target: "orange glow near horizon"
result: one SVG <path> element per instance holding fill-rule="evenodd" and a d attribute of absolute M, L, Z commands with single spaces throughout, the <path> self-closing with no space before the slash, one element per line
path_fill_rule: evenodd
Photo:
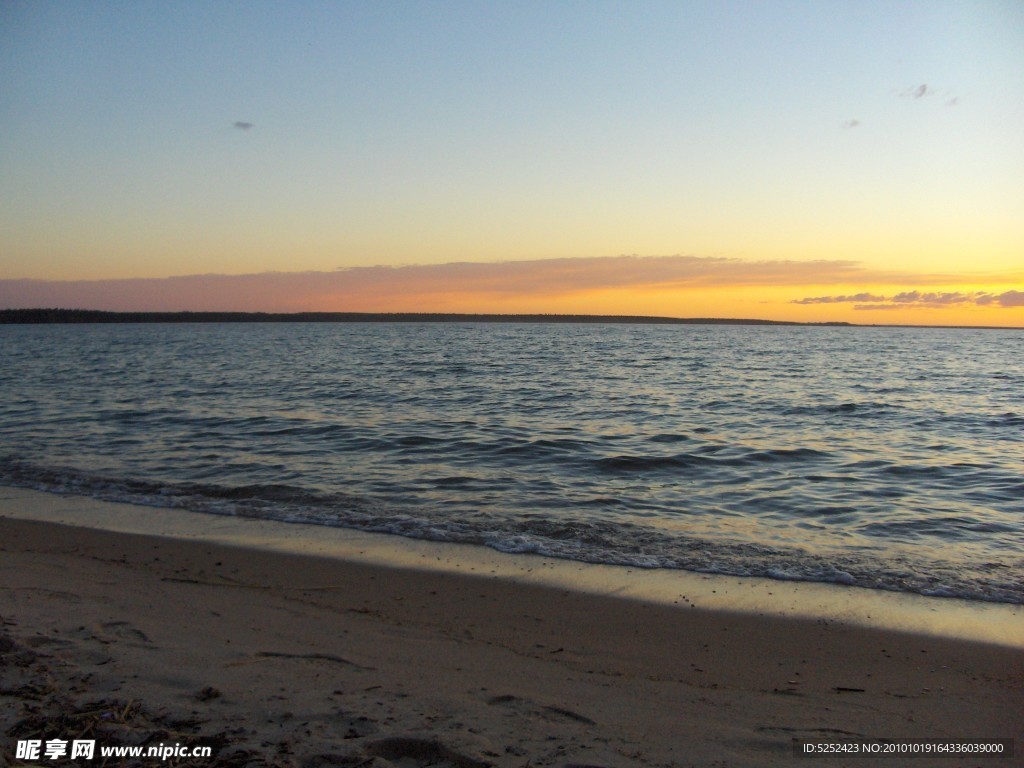
<path fill-rule="evenodd" d="M 968 325 L 1024 327 L 1024 274 L 1018 271 L 977 273 L 969 279 L 949 273 L 874 268 L 852 260 L 756 261 L 719 257 L 668 256 L 664 257 L 619 256 L 496 262 L 455 262 L 427 265 L 359 267 L 322 272 L 264 272 L 253 274 L 202 274 L 177 277 L 82 281 L 0 280 L 0 308 L 59 307 L 115 311 L 400 312 L 632 315 L 756 319 L 805 322 L 848 322 L 857 324 Z"/>
<path fill-rule="evenodd" d="M 755 319 L 814 323 L 845 322 L 860 325 L 915 325 L 1024 327 L 1024 307 L 995 307 L 963 304 L 940 307 L 894 305 L 888 309 L 855 309 L 855 303 L 795 304 L 797 299 L 822 293 L 851 294 L 863 292 L 889 296 L 901 291 L 890 286 L 857 286 L 755 287 L 703 289 L 650 286 L 581 291 L 555 296 L 473 294 L 457 292 L 397 297 L 385 306 L 372 299 L 338 302 L 327 299 L 317 305 L 314 311 L 426 312 L 500 314 L 573 314 Z M 966 294 L 986 290 L 975 286 L 941 286 L 941 292 Z"/>

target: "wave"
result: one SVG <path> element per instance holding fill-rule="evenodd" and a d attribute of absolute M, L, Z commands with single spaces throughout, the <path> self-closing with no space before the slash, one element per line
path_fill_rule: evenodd
<path fill-rule="evenodd" d="M 850 401 L 840 403 L 816 405 L 803 405 L 781 408 L 780 413 L 787 416 L 817 416 L 824 415 L 855 416 L 862 417 L 873 416 L 884 417 L 889 415 L 894 411 L 900 410 L 901 406 L 893 403 L 873 402 L 857 402 Z"/>
<path fill-rule="evenodd" d="M 652 455 L 624 455 L 605 457 L 593 460 L 592 465 L 601 472 L 639 472 L 707 467 L 732 467 L 755 466 L 768 463 L 787 462 L 814 462 L 827 458 L 829 453 L 807 448 L 758 450 L 744 450 L 712 446 L 699 451 L 666 456 Z"/>
<path fill-rule="evenodd" d="M 529 513 L 515 518 L 482 514 L 453 517 L 441 510 L 423 506 L 403 507 L 378 498 L 319 491 L 292 484 L 252 484 L 233 486 L 214 483 L 169 482 L 115 477 L 63 467 L 47 467 L 9 457 L 0 460 L 0 484 L 56 493 L 80 495 L 110 501 L 204 513 L 356 529 L 420 539 L 485 546 L 501 552 L 531 554 L 583 562 L 645 568 L 669 568 L 712 574 L 816 582 L 1001 603 L 1024 604 L 1024 580 L 1019 579 L 1020 567 L 994 563 L 985 568 L 964 568 L 962 564 L 915 556 L 912 562 L 905 558 L 875 556 L 867 552 L 820 554 L 793 546 L 710 539 L 629 521 L 608 521 L 569 512 L 556 519 Z M 978 530 L 968 519 L 937 521 L 954 524 L 959 531 Z M 473 478 L 453 476 L 438 481 L 451 486 L 474 482 Z M 619 468 L 626 457 L 615 457 Z M 640 465 L 650 469 L 650 459 Z"/>

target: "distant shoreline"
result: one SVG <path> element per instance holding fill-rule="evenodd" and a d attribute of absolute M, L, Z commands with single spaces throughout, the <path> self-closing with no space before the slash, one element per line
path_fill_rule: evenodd
<path fill-rule="evenodd" d="M 530 323 L 595 324 L 714 325 L 796 326 L 809 327 L 970 329 L 985 330 L 1024 330 L 1013 326 L 874 324 L 861 324 L 842 321 L 816 322 L 783 321 L 741 318 L 682 318 L 655 316 L 568 314 L 437 313 L 361 312 L 309 312 L 287 313 L 213 311 L 133 312 L 54 308 L 0 309 L 0 324 L 105 324 L 128 323 L 282 323 L 295 322 L 318 323 Z"/>
<path fill-rule="evenodd" d="M 845 322 L 809 323 L 752 319 L 708 318 L 678 318 L 651 316 L 568 314 L 496 314 L 474 313 L 389 313 L 333 312 L 269 313 L 259 312 L 122 312 L 70 309 L 0 309 L 0 323 L 46 324 L 61 323 L 214 323 L 305 322 L 337 323 L 356 322 L 393 322 L 554 323 L 649 324 L 800 325 L 852 326 Z"/>

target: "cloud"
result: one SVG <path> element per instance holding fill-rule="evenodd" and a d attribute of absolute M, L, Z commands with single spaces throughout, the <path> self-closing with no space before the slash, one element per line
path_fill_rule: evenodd
<path fill-rule="evenodd" d="M 725 258 L 685 256 L 644 257 L 627 256 L 484 263 L 463 262 L 428 265 L 355 267 L 328 272 L 265 273 L 245 275 L 198 275 L 162 278 L 88 281 L 0 281 L 0 307 L 58 307 L 129 310 L 198 310 L 299 311 L 313 309 L 364 311 L 389 311 L 396 308 L 442 311 L 474 299 L 508 303 L 518 298 L 557 298 L 595 290 L 760 285 L 796 285 L 810 282 L 831 283 L 865 277 L 858 263 L 842 261 L 749 261 Z"/>
<path fill-rule="evenodd" d="M 520 311 L 517 306 L 550 306 L 556 312 L 566 298 L 585 299 L 588 293 L 623 291 L 635 298 L 648 291 L 744 289 L 816 285 L 887 284 L 950 285 L 964 276 L 871 270 L 852 260 L 748 260 L 722 257 L 621 255 L 615 256 L 493 262 L 456 262 L 426 265 L 354 267 L 323 272 L 276 272 L 236 275 L 215 274 L 91 281 L 0 280 L 0 308 L 55 307 L 128 311 L 255 311 L 278 312 L 317 311 L 477 311 L 480 306 L 496 307 L 495 311 Z M 797 299 L 798 304 L 848 303 L 917 306 L 927 301 L 947 307 L 956 294 L 910 292 L 899 294 L 900 300 L 867 293 Z M 979 305 L 984 300 L 1003 306 L 1019 306 L 1023 297 L 1013 290 L 1004 295 L 977 294 Z"/>
<path fill-rule="evenodd" d="M 240 130 L 246 131 L 254 127 L 254 124 L 250 122 L 241 121 L 237 121 L 233 123 L 233 127 Z"/>
<path fill-rule="evenodd" d="M 866 301 L 886 301 L 885 297 L 875 295 L 867 293 L 860 293 L 849 296 L 842 295 L 838 296 L 827 296 L 806 298 L 792 301 L 791 303 L 809 305 L 807 304 L 814 304 L 840 303 Z"/>
<path fill-rule="evenodd" d="M 943 309 L 947 307 L 971 305 L 982 306 L 997 305 L 1004 308 L 1024 306 L 1024 291 L 1010 290 L 1000 294 L 981 291 L 967 293 L 961 292 L 923 292 L 919 290 L 898 293 L 890 297 L 881 296 L 865 293 L 850 295 L 812 297 L 794 300 L 790 303 L 800 304 L 855 303 L 854 310 L 881 310 L 911 308 Z M 873 302 L 867 305 L 858 302 Z"/>
<path fill-rule="evenodd" d="M 916 290 L 897 294 L 890 301 L 901 304 L 921 304 L 932 307 L 969 303 L 973 302 L 983 294 L 976 293 L 968 294 L 956 292 L 935 293 L 937 292 L 924 293 Z"/>
<path fill-rule="evenodd" d="M 1003 293 L 995 297 L 996 302 L 1003 307 L 1024 307 L 1024 291 L 1011 290 Z"/>
<path fill-rule="evenodd" d="M 857 119 L 852 119 L 845 121 L 841 126 L 846 129 L 850 129 L 858 127 L 861 125 L 861 121 Z"/>
<path fill-rule="evenodd" d="M 960 102 L 960 96 L 946 88 L 938 89 L 927 84 L 920 84 L 901 89 L 895 93 L 900 98 L 915 101 L 923 99 L 929 99 L 933 97 L 942 97 L 944 106 L 949 107 L 957 106 Z"/>
<path fill-rule="evenodd" d="M 927 84 L 920 84 L 905 89 L 898 94 L 903 98 L 908 98 L 916 100 L 934 94 L 934 89 L 930 89 Z"/>
<path fill-rule="evenodd" d="M 455 288 L 477 292 L 506 294 L 557 295 L 588 290 L 628 287 L 655 286 L 666 288 L 755 285 L 791 285 L 817 281 L 832 282 L 846 279 L 863 271 L 857 262 L 841 260 L 800 262 L 783 260 L 755 261 L 716 257 L 623 255 L 614 257 L 574 258 L 484 263 L 467 262 L 403 267 L 358 267 L 343 271 L 348 278 L 369 290 L 380 288 L 392 290 L 397 286 L 417 287 L 422 290 L 449 290 Z"/>
<path fill-rule="evenodd" d="M 854 310 L 861 311 L 884 310 L 894 310 L 903 308 L 898 305 L 892 304 L 858 304 L 853 307 Z"/>

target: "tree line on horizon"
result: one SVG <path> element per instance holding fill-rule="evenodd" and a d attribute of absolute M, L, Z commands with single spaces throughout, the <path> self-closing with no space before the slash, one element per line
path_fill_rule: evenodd
<path fill-rule="evenodd" d="M 808 323 L 754 319 L 712 318 L 677 318 L 653 316 L 562 314 L 414 313 L 316 312 L 282 313 L 248 312 L 121 312 L 97 310 L 50 308 L 0 309 L 0 324 L 167 323 L 247 323 L 270 322 L 495 322 L 518 323 L 617 323 L 648 324 L 722 324 L 745 325 L 818 325 L 843 326 L 852 324 L 843 322 Z"/>

